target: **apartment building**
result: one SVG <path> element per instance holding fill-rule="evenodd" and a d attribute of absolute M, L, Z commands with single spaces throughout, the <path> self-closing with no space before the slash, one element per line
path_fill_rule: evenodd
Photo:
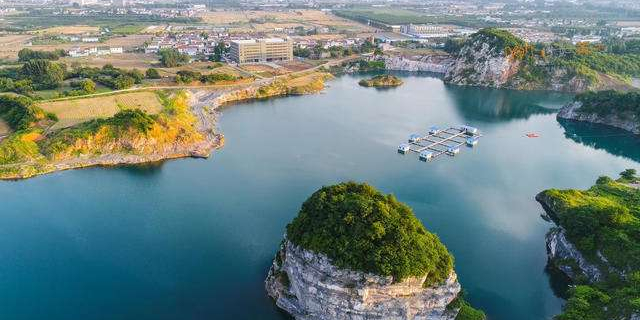
<path fill-rule="evenodd" d="M 231 59 L 238 63 L 262 62 L 273 61 L 289 61 L 293 59 L 293 41 L 288 38 L 268 38 L 264 39 L 259 39 L 237 40 L 231 41 L 230 48 Z"/>

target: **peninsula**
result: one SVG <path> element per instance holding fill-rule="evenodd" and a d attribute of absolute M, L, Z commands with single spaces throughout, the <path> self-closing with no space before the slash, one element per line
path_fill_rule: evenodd
<path fill-rule="evenodd" d="M 485 319 L 484 313 L 473 308 L 461 298 L 461 288 L 453 267 L 453 258 L 446 248 L 435 235 L 427 231 L 408 206 L 399 202 L 391 195 L 384 195 L 369 185 L 350 182 L 322 188 L 305 201 L 298 215 L 287 227 L 286 235 L 274 260 L 266 280 L 266 290 L 279 307 L 298 319 L 405 319 L 478 320 Z"/>
<path fill-rule="evenodd" d="M 215 129 L 218 107 L 229 102 L 278 96 L 308 94 L 321 91 L 330 75 L 322 72 L 311 72 L 302 75 L 281 77 L 253 83 L 242 83 L 230 88 L 202 88 L 185 86 L 165 89 L 152 89 L 101 96 L 80 97 L 76 99 L 47 102 L 38 102 L 26 97 L 0 95 L 0 124 L 7 123 L 7 135 L 0 135 L 0 179 L 22 179 L 56 171 L 93 166 L 145 163 L 184 157 L 207 158 L 213 149 L 223 146 L 224 136 Z M 122 106 L 124 101 L 129 101 L 130 107 Z"/>
<path fill-rule="evenodd" d="M 577 95 L 573 101 L 562 108 L 556 117 L 563 119 L 601 124 L 619 128 L 635 134 L 640 134 L 640 91 L 625 92 L 615 91 L 602 91 L 600 92 L 587 92 Z"/>
<path fill-rule="evenodd" d="M 618 319 L 625 320 L 638 319 L 640 298 L 640 243 L 638 239 L 640 215 L 640 181 L 635 170 L 630 169 L 623 172 L 617 181 L 607 177 L 600 177 L 594 186 L 587 190 L 560 190 L 552 189 L 541 192 L 536 197 L 556 226 L 547 234 L 546 241 L 550 267 L 560 271 L 575 285 L 569 291 L 569 299 L 561 315 L 556 318 L 562 320 L 585 319 Z"/>

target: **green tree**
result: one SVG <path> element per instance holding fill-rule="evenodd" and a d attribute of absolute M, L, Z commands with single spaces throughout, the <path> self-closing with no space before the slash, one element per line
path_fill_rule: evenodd
<path fill-rule="evenodd" d="M 14 83 L 13 79 L 7 77 L 3 77 L 1 78 L 0 79 L 0 92 L 7 91 L 13 91 L 14 89 Z"/>
<path fill-rule="evenodd" d="M 51 61 L 42 59 L 36 59 L 34 60 L 30 60 L 24 63 L 21 69 L 21 73 L 23 77 L 32 80 L 37 89 L 49 89 L 58 87 L 64 78 L 64 69 L 60 64 L 52 63 Z"/>
<path fill-rule="evenodd" d="M 135 84 L 141 84 L 144 78 L 145 77 L 143 73 L 137 69 L 136 70 L 135 68 L 126 73 L 128 74 L 127 75 L 134 79 Z"/>
<path fill-rule="evenodd" d="M 168 68 L 180 66 L 189 62 L 190 59 L 188 55 L 179 53 L 176 49 L 163 49 L 159 51 L 160 59 L 161 64 L 165 67 L 170 67 Z"/>
<path fill-rule="evenodd" d="M 322 188 L 315 192 L 303 205 L 298 215 L 287 227 L 287 236 L 290 241 L 308 250 L 324 254 L 338 267 L 368 272 L 384 276 L 392 275 L 396 282 L 411 276 L 427 276 L 424 286 L 429 286 L 443 282 L 448 278 L 453 268 L 453 258 L 435 234 L 429 233 L 415 216 L 409 207 L 399 202 L 391 195 L 384 195 L 369 185 L 350 182 Z"/>
<path fill-rule="evenodd" d="M 125 75 L 121 75 L 114 79 L 114 88 L 118 90 L 126 89 L 132 87 L 135 83 L 135 79 L 129 76 Z"/>
<path fill-rule="evenodd" d="M 636 180 L 637 180 L 636 173 L 637 175 L 637 171 L 634 169 L 627 169 L 620 173 L 621 178 L 627 181 L 631 181 L 632 182 Z"/>
<path fill-rule="evenodd" d="M 62 49 L 62 51 L 57 50 L 52 52 L 50 51 L 35 51 L 28 48 L 24 48 L 19 51 L 18 54 L 19 61 L 23 62 L 35 59 L 57 60 L 66 53 Z"/>
<path fill-rule="evenodd" d="M 146 78 L 151 79 L 160 79 L 160 75 L 157 69 L 153 68 L 150 68 L 146 70 L 145 74 Z"/>
<path fill-rule="evenodd" d="M 90 79 L 86 79 L 82 81 L 80 85 L 80 89 L 87 93 L 94 93 L 96 90 L 96 86 L 95 82 Z"/>

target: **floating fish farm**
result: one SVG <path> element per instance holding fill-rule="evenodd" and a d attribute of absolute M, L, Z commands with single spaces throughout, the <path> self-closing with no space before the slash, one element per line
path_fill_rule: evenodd
<path fill-rule="evenodd" d="M 459 127 L 452 127 L 445 129 L 441 129 L 437 127 L 431 127 L 426 135 L 416 134 L 411 134 L 408 139 L 408 142 L 398 146 L 398 153 L 403 154 L 413 152 L 418 154 L 421 161 L 430 161 L 442 155 L 454 156 L 458 154 L 463 146 L 473 147 L 477 145 L 480 137 L 482 136 L 477 128 L 464 125 Z"/>

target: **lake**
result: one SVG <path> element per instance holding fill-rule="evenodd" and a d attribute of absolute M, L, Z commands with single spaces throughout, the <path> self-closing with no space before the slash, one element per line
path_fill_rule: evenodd
<path fill-rule="evenodd" d="M 406 85 L 387 91 L 361 87 L 356 83 L 365 76 L 342 76 L 331 82 L 324 94 L 273 99 L 233 105 L 223 109 L 220 125 L 227 143 L 209 159 L 178 159 L 155 165 L 65 171 L 17 182 L 0 182 L 0 319 L 287 319 L 266 295 L 262 284 L 287 224 L 297 213 L 302 202 L 320 186 L 351 180 L 368 183 L 410 205 L 427 228 L 438 235 L 454 256 L 459 278 L 471 302 L 495 320 L 544 320 L 559 312 L 563 301 L 554 295 L 546 272 L 545 234 L 551 226 L 540 217 L 542 210 L 533 197 L 545 188 L 587 188 L 601 175 L 615 176 L 625 168 L 638 167 L 640 141 L 624 132 L 591 125 L 557 122 L 554 112 L 572 96 L 541 92 L 521 92 L 447 86 L 438 78 L 422 75 L 400 74 Z M 457 157 L 442 157 L 428 163 L 420 162 L 415 154 L 399 155 L 395 149 L 413 132 L 425 132 L 431 125 L 470 124 L 484 132 L 477 148 L 463 148 Z M 526 133 L 537 133 L 540 138 L 526 138 Z"/>

